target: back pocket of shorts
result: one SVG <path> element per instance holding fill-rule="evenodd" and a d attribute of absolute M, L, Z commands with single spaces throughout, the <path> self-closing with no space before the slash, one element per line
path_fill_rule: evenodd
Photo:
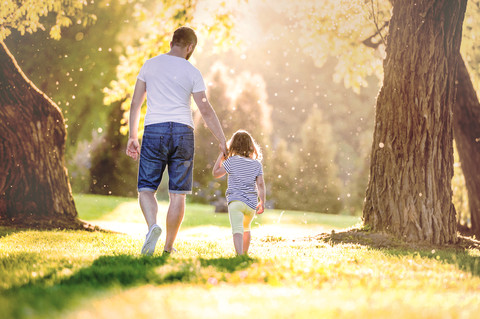
<path fill-rule="evenodd" d="M 179 156 L 181 156 L 183 160 L 189 161 L 193 159 L 194 151 L 194 136 L 189 134 L 189 135 L 180 136 L 179 141 L 178 150 Z"/>

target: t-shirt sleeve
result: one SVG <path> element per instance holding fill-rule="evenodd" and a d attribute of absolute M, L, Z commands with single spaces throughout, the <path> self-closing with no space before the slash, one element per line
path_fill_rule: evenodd
<path fill-rule="evenodd" d="M 202 78 L 201 72 L 197 69 L 196 68 L 194 73 L 193 80 L 193 86 L 192 93 L 195 93 L 205 91 L 206 89 L 203 77 Z"/>
<path fill-rule="evenodd" d="M 137 79 L 142 80 L 140 81 L 146 82 L 145 71 L 146 73 L 146 68 L 147 60 L 143 65 L 137 77 Z"/>
<path fill-rule="evenodd" d="M 261 163 L 262 162 L 258 162 L 259 169 L 258 170 L 257 176 L 259 176 L 263 175 L 263 167 Z"/>
<path fill-rule="evenodd" d="M 228 158 L 222 163 L 224 164 L 222 164 L 227 173 L 230 173 L 231 171 L 231 162 L 230 158 Z"/>

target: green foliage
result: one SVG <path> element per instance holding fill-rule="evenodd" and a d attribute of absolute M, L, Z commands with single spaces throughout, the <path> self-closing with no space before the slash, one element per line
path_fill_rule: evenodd
<path fill-rule="evenodd" d="M 351 88 L 358 93 L 361 87 L 366 87 L 368 83 L 367 78 L 373 74 L 380 80 L 383 76 L 382 60 L 385 47 L 381 36 L 377 31 L 381 28 L 381 34 L 386 35 L 389 28 L 383 28 L 385 24 L 390 18 L 390 1 L 384 0 L 380 1 L 348 0 L 307 1 L 287 2 L 287 10 L 294 13 L 301 26 L 301 44 L 306 53 L 312 56 L 318 66 L 322 66 L 327 62 L 329 57 L 335 57 L 338 61 L 335 70 L 334 81 L 343 82 L 346 88 Z"/>
<path fill-rule="evenodd" d="M 267 192 L 269 199 L 273 201 L 275 207 L 287 209 L 297 207 L 298 197 L 292 195 L 295 191 L 297 183 L 297 179 L 298 164 L 300 161 L 294 154 L 293 146 L 289 146 L 284 139 L 278 139 L 277 145 L 273 146 L 270 151 L 269 160 L 265 165 L 264 169 L 265 169 Z"/>
<path fill-rule="evenodd" d="M 46 26 L 43 20 L 50 13 L 55 14 L 55 23 L 49 27 L 50 36 L 54 39 L 60 39 L 61 35 L 61 28 L 71 26 L 73 23 L 87 25 L 96 20 L 96 16 L 92 14 L 81 15 L 83 8 L 87 5 L 87 1 L 81 0 L 72 0 L 68 1 L 60 0 L 31 0 L 21 1 L 7 0 L 2 2 L 0 13 L 0 40 L 2 41 L 11 34 L 12 30 L 18 30 L 23 35 L 26 33 L 34 33 L 39 29 L 44 31 Z"/>
<path fill-rule="evenodd" d="M 116 102 L 111 105 L 111 112 L 109 118 L 109 122 L 107 125 L 107 129 L 103 143 L 96 148 L 93 154 L 90 171 L 91 181 L 89 189 L 90 193 L 107 195 L 126 196 L 134 197 L 137 193 L 137 163 L 125 155 L 125 137 L 120 134 L 121 122 L 123 111 L 121 108 L 121 102 Z"/>
<path fill-rule="evenodd" d="M 480 1 L 476 0 L 471 0 L 467 2 L 467 9 L 465 15 L 462 36 L 461 53 L 469 70 L 474 87 L 478 93 L 480 91 L 480 69 L 479 65 L 480 59 L 480 47 L 478 40 L 480 29 Z"/>
<path fill-rule="evenodd" d="M 297 180 L 293 187 L 297 196 L 301 196 L 302 200 L 297 201 L 295 208 L 301 210 L 320 211 L 324 213 L 330 213 L 335 214 L 339 213 L 342 207 L 340 200 L 340 182 L 337 177 L 337 172 L 338 168 L 335 163 L 336 154 L 336 147 L 333 143 L 332 136 L 332 131 L 330 125 L 324 121 L 323 116 L 320 110 L 315 109 L 312 113 L 302 129 L 302 144 L 298 151 L 297 158 L 298 165 L 297 170 Z"/>
<path fill-rule="evenodd" d="M 457 223 L 471 228 L 471 220 L 470 211 L 468 203 L 468 193 L 466 188 L 465 179 L 462 169 L 457 149 L 454 142 L 454 175 L 452 179 L 452 186 L 453 196 L 452 201 L 456 209 L 456 213 Z"/>

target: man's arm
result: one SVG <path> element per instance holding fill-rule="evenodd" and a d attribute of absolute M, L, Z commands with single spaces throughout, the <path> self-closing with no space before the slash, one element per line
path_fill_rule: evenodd
<path fill-rule="evenodd" d="M 203 118 L 206 123 L 208 127 L 219 143 L 221 150 L 225 155 L 227 154 L 226 141 L 224 133 L 220 123 L 216 114 L 213 108 L 209 102 L 204 91 L 193 93 L 193 97 Z"/>
<path fill-rule="evenodd" d="M 258 191 L 258 195 L 260 199 L 258 204 L 257 207 L 257 214 L 261 214 L 264 212 L 264 208 L 266 197 L 264 178 L 263 175 L 259 175 L 258 177 L 257 175 L 256 182 Z"/>
<path fill-rule="evenodd" d="M 138 130 L 140 117 L 140 113 L 141 107 L 145 99 L 146 95 L 146 84 L 144 81 L 137 79 L 131 103 L 129 118 L 129 138 L 127 143 L 126 154 L 131 157 L 135 160 L 137 160 L 140 153 L 140 147 L 138 139 Z"/>

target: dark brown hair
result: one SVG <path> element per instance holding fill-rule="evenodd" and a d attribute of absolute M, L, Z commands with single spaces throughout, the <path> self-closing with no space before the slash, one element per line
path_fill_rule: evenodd
<path fill-rule="evenodd" d="M 172 40 L 172 45 L 176 45 L 182 47 L 182 48 L 188 45 L 193 44 L 195 48 L 197 41 L 197 37 L 194 30 L 188 27 L 184 27 L 177 28 L 174 32 Z"/>
<path fill-rule="evenodd" d="M 241 156 L 259 160 L 262 160 L 262 153 L 260 147 L 253 138 L 247 131 L 243 130 L 239 130 L 234 133 L 230 140 L 227 142 L 228 150 L 228 158 L 235 155 L 239 155 Z"/>

